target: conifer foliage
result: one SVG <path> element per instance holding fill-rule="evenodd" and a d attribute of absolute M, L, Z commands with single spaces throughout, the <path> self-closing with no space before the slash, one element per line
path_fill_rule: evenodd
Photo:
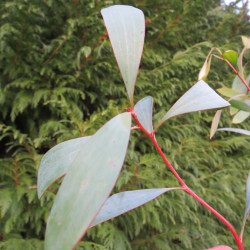
<path fill-rule="evenodd" d="M 0 197 L 1 220 L 0 249 L 43 249 L 44 234 L 49 212 L 61 181 L 52 185 L 39 202 L 37 197 L 36 182 L 39 163 L 44 153 L 53 146 L 68 139 L 92 135 L 106 122 L 118 114 L 128 103 L 124 88 L 102 20 L 100 10 L 117 2 L 113 1 L 25 1 L 11 1 L 5 0 L 0 2 L 1 21 L 0 40 L 0 63 L 1 73 L 0 91 L 1 143 L 0 178 L 1 182 Z M 139 73 L 135 89 L 135 103 L 147 95 L 153 95 L 155 120 L 159 121 L 163 114 L 160 110 L 168 110 L 178 98 L 190 88 L 196 80 L 200 69 L 211 47 L 216 46 L 225 51 L 233 48 L 239 52 L 242 48 L 240 35 L 247 35 L 249 28 L 244 7 L 237 13 L 234 6 L 227 8 L 219 7 L 219 1 L 160 1 L 119 2 L 119 4 L 130 4 L 143 10 L 146 18 L 146 40 Z M 171 162 L 192 189 L 230 220 L 236 230 L 240 231 L 240 223 L 243 219 L 245 184 L 249 168 L 249 138 L 245 136 L 216 134 L 212 142 L 208 140 L 209 128 L 214 112 L 203 112 L 174 118 L 159 128 L 157 140 Z M 200 249 L 220 244 L 235 246 L 230 233 L 225 227 L 205 210 L 191 197 L 179 191 L 172 191 L 155 200 L 126 214 L 88 230 L 87 234 L 78 247 L 82 249 Z M 177 186 L 177 182 L 173 177 L 146 138 L 135 130 L 130 142 L 122 172 L 114 189 L 114 193 L 145 188 L 165 188 Z M 227 67 L 215 62 L 207 82 L 214 88 L 227 86 L 234 77 Z M 238 127 L 249 130 L 249 122 L 244 122 Z M 245 249 L 250 246 L 249 237 L 244 237 Z M 231 119 L 225 114 L 222 122 L 230 124 Z M 245 234 L 249 236 L 250 226 L 246 224 Z"/>

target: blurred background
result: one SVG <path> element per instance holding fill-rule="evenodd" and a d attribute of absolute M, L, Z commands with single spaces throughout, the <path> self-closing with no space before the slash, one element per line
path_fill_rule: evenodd
<path fill-rule="evenodd" d="M 197 81 L 198 74 L 211 48 L 215 46 L 224 51 L 231 49 L 240 52 L 243 48 L 241 35 L 249 36 L 249 1 L 191 0 L 91 0 L 18 0 L 0 0 L 0 249 L 17 250 L 42 249 L 47 219 L 61 180 L 54 184 L 39 201 L 36 186 L 39 163 L 43 155 L 53 146 L 68 139 L 91 135 L 107 121 L 128 107 L 128 100 L 125 89 L 105 28 L 100 12 L 102 8 L 115 4 L 125 4 L 134 6 L 144 11 L 146 23 L 145 45 L 135 90 L 135 102 L 148 95 L 154 98 L 154 120 L 156 121 L 173 105 L 175 101 Z M 224 132 L 217 132 L 212 140 L 209 140 L 209 130 L 215 111 L 205 111 L 185 115 L 169 120 L 157 131 L 156 138 L 168 158 L 180 175 L 193 190 L 227 218 L 239 233 L 245 209 L 246 180 L 250 164 L 249 137 L 242 135 Z M 158 249 L 203 249 L 222 244 L 236 248 L 233 237 L 228 229 L 190 196 L 181 191 L 171 191 L 142 207 L 90 229 L 76 249 L 115 249 L 122 250 L 133 249 L 137 250 Z M 114 189 L 114 193 L 142 188 L 173 187 L 179 185 L 147 139 L 138 131 L 133 130 L 123 170 Z M 215 89 L 222 87 L 231 87 L 234 75 L 231 69 L 221 61 L 213 58 L 207 83 Z M 222 117 L 220 127 L 232 126 L 229 111 L 224 111 Z M 246 249 L 250 249 L 250 225 L 248 220 L 245 231 L 244 245 Z M 249 118 L 243 124 L 233 126 L 250 130 Z M 249 63 L 244 70 L 247 74 L 250 70 Z M 250 60 L 249 52 L 243 60 Z"/>

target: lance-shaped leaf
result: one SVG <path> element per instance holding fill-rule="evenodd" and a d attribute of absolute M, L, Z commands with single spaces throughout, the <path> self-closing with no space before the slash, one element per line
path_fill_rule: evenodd
<path fill-rule="evenodd" d="M 235 67 L 237 66 L 238 53 L 236 51 L 232 50 L 228 50 L 223 53 L 222 54 L 223 58 L 227 60 Z"/>
<path fill-rule="evenodd" d="M 227 97 L 231 97 L 230 98 L 237 95 L 239 95 L 243 94 L 239 91 L 231 88 L 219 88 L 218 90 L 217 88 L 217 92 L 218 92 L 223 95 Z"/>
<path fill-rule="evenodd" d="M 172 117 L 187 113 L 203 110 L 222 108 L 229 106 L 231 105 L 221 97 L 206 83 L 202 80 L 200 80 L 194 85 L 181 97 L 176 102 L 164 116 L 157 127 L 158 127 L 164 122 Z"/>
<path fill-rule="evenodd" d="M 107 199 L 101 210 L 91 225 L 92 228 L 96 225 L 101 223 L 118 216 L 138 207 L 156 198 L 162 194 L 171 190 L 179 189 L 181 188 L 161 188 L 157 189 L 149 189 L 130 191 L 123 192 L 116 194 L 113 195 Z"/>
<path fill-rule="evenodd" d="M 233 100 L 229 101 L 232 106 L 238 109 L 246 112 L 250 112 L 250 105 L 247 104 L 247 103 L 236 100 Z"/>
<path fill-rule="evenodd" d="M 242 129 L 234 128 L 219 128 L 221 129 L 217 129 L 217 131 L 226 131 L 238 133 L 250 136 L 250 131 Z"/>
<path fill-rule="evenodd" d="M 136 8 L 130 6 L 122 5 L 115 5 L 110 7 L 103 9 L 101 11 L 109 36 L 114 52 L 115 56 L 123 78 L 131 104 L 133 105 L 133 96 L 135 83 L 137 76 L 142 53 L 143 49 L 145 32 L 145 22 L 144 15 L 142 11 Z"/>
<path fill-rule="evenodd" d="M 245 48 L 250 49 L 250 37 L 242 36 L 241 36 L 244 47 L 247 47 Z"/>
<path fill-rule="evenodd" d="M 212 122 L 210 132 L 210 139 L 213 137 L 216 131 L 217 130 L 221 115 L 222 111 L 223 110 L 217 110 Z"/>
<path fill-rule="evenodd" d="M 59 189 L 48 220 L 45 238 L 45 249 L 52 249 L 69 250 L 73 248 L 86 232 L 112 190 L 120 173 L 125 156 L 129 139 L 131 126 L 131 113 L 124 113 L 115 117 L 107 123 L 91 137 L 86 146 L 81 149 L 68 171 Z"/>
<path fill-rule="evenodd" d="M 246 206 L 245 215 L 244 215 L 245 217 L 249 215 L 250 211 L 250 172 L 248 175 L 247 185 L 246 198 Z"/>
<path fill-rule="evenodd" d="M 152 117 L 153 102 L 153 98 L 150 96 L 148 96 L 142 99 L 135 105 L 134 110 L 136 114 L 138 119 L 143 127 L 147 130 L 147 132 L 151 133 L 153 132 Z"/>
<path fill-rule="evenodd" d="M 241 123 L 247 119 L 250 115 L 250 112 L 240 111 L 233 117 L 232 123 L 234 124 L 238 124 Z"/>
<path fill-rule="evenodd" d="M 250 213 L 250 174 L 249 172 L 247 181 L 246 194 L 246 207 L 243 221 L 242 225 L 241 234 L 240 233 L 241 238 L 243 238 L 244 230 L 246 221 Z"/>
<path fill-rule="evenodd" d="M 83 137 L 70 140 L 61 143 L 55 146 L 48 151 L 43 157 L 40 163 L 38 174 L 37 189 L 39 199 L 50 185 L 54 182 L 59 178 L 65 175 L 80 149 L 82 148 L 91 137 Z"/>

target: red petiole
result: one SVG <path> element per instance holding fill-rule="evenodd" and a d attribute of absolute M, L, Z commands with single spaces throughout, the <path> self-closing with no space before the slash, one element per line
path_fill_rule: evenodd
<path fill-rule="evenodd" d="M 166 164 L 178 180 L 182 186 L 182 189 L 191 195 L 199 202 L 210 211 L 226 225 L 229 229 L 233 235 L 237 244 L 239 250 L 244 250 L 244 249 L 241 237 L 237 234 L 233 226 L 218 212 L 209 205 L 201 198 L 190 189 L 182 179 L 173 167 L 164 154 L 158 144 L 155 138 L 154 132 L 150 133 L 143 127 L 138 119 L 136 114 L 134 110 L 132 109 L 127 109 L 128 112 L 130 112 L 137 125 L 136 124 L 136 128 L 140 129 L 152 142 Z"/>

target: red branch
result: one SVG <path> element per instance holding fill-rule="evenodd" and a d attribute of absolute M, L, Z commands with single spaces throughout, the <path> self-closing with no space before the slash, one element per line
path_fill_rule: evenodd
<path fill-rule="evenodd" d="M 161 156 L 163 160 L 178 180 L 182 186 L 182 189 L 191 195 L 199 202 L 210 211 L 226 225 L 229 229 L 233 235 L 237 244 L 239 250 L 244 250 L 244 249 L 241 237 L 238 235 L 232 225 L 219 213 L 209 205 L 201 198 L 190 189 L 182 179 L 173 167 L 164 154 L 158 144 L 155 138 L 154 132 L 150 133 L 147 131 L 145 129 L 141 124 L 137 117 L 136 112 L 132 109 L 127 109 L 128 112 L 130 112 L 137 125 L 142 132 L 147 136 L 148 136 Z"/>

